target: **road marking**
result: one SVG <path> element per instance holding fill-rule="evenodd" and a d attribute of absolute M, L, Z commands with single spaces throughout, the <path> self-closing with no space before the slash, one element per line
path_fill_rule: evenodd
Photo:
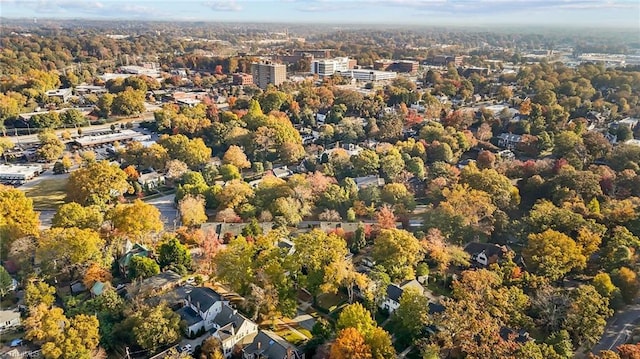
<path fill-rule="evenodd" d="M 621 331 L 616 337 L 613 343 L 609 346 L 608 350 L 611 350 L 618 342 L 620 338 L 624 333 L 625 335 L 625 341 L 628 336 L 629 332 L 627 328 L 629 326 L 631 326 L 631 324 L 625 324 L 622 330 Z"/>

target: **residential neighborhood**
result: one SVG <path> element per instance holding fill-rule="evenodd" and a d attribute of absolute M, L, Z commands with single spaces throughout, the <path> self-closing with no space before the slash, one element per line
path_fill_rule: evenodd
<path fill-rule="evenodd" d="M 59 1 L 1 4 L 0 67 L 0 358 L 89 359 L 95 358 L 158 359 L 413 359 L 462 358 L 640 359 L 640 48 L 637 23 L 629 20 L 638 4 L 595 0 L 592 4 L 616 19 L 615 28 L 586 22 L 593 10 L 574 1 L 540 7 L 573 18 L 575 27 L 525 27 L 525 20 L 541 15 L 527 1 L 499 8 L 494 1 L 477 6 L 464 2 L 445 8 L 438 2 L 312 2 L 237 2 L 129 4 L 106 0 L 98 5 Z M 404 17 L 408 11 L 424 15 L 432 11 L 480 22 L 488 13 L 495 28 L 429 26 Z M 370 21 L 355 25 L 339 20 L 346 15 L 356 23 L 365 15 Z M 513 30 L 496 26 L 518 20 Z M 300 18 L 281 20 L 287 12 Z M 398 24 L 387 25 L 381 13 Z M 216 19 L 199 17 L 208 10 Z M 236 22 L 240 14 L 255 18 Z"/>

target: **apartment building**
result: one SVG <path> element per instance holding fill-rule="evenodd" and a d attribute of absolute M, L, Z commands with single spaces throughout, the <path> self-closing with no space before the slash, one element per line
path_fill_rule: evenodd
<path fill-rule="evenodd" d="M 253 83 L 262 89 L 266 89 L 269 84 L 272 84 L 277 86 L 281 84 L 286 81 L 286 65 L 282 64 L 277 64 L 267 61 L 266 62 L 254 63 L 252 64 L 251 69 L 253 79 Z"/>

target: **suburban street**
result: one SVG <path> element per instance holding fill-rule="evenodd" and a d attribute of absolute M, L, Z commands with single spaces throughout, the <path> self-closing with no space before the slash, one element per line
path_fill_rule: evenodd
<path fill-rule="evenodd" d="M 636 300 L 635 304 L 629 306 L 623 310 L 618 311 L 609 321 L 604 333 L 600 341 L 591 351 L 596 354 L 603 350 L 615 350 L 616 347 L 620 345 L 625 344 L 634 327 L 640 326 L 640 298 Z"/>

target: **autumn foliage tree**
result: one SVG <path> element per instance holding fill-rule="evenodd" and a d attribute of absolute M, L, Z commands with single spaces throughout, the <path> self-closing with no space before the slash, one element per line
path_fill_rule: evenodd
<path fill-rule="evenodd" d="M 83 281 L 84 287 L 90 289 L 96 282 L 100 282 L 104 283 L 112 281 L 112 276 L 110 272 L 98 264 L 99 263 L 93 262 L 87 269 L 84 274 Z"/>
<path fill-rule="evenodd" d="M 90 205 L 104 206 L 112 202 L 116 198 L 123 195 L 129 191 L 130 186 L 127 180 L 127 174 L 117 166 L 105 161 L 91 163 L 71 173 L 67 185 L 67 200 L 75 202 L 85 206 Z"/>
<path fill-rule="evenodd" d="M 203 223 L 207 221 L 207 216 L 205 210 L 205 201 L 203 197 L 199 196 L 195 197 L 190 195 L 188 195 L 179 202 L 178 209 L 180 213 L 181 217 L 181 221 L 183 225 L 190 227 L 194 227 Z"/>
<path fill-rule="evenodd" d="M 364 338 L 355 328 L 346 328 L 341 331 L 331 346 L 330 357 L 333 359 L 372 359 L 371 348 L 365 343 Z"/>
<path fill-rule="evenodd" d="M 396 218 L 392 208 L 390 205 L 384 204 L 376 214 L 376 219 L 378 226 L 382 229 L 389 229 L 396 228 Z"/>
<path fill-rule="evenodd" d="M 145 238 L 151 234 L 160 232 L 163 228 L 163 223 L 161 219 L 159 210 L 154 206 L 146 203 L 140 200 L 136 200 L 130 204 L 119 204 L 110 211 L 107 216 L 111 221 L 112 226 L 115 232 L 123 236 L 127 236 L 139 240 Z"/>
<path fill-rule="evenodd" d="M 523 253 L 527 259 L 527 263 L 531 263 L 532 270 L 536 273 L 552 280 L 557 280 L 561 278 L 570 271 L 576 269 L 583 269 L 586 265 L 586 258 L 582 253 L 580 246 L 571 238 L 564 234 L 553 230 L 547 230 L 538 234 L 531 234 L 528 238 L 528 244 Z"/>
<path fill-rule="evenodd" d="M 0 185 L 0 237 L 3 239 L 0 244 L 1 252 L 3 258 L 13 240 L 30 235 L 37 235 L 39 231 L 39 213 L 34 211 L 32 199 L 26 197 L 24 192 L 8 186 Z"/>
<path fill-rule="evenodd" d="M 251 165 L 246 156 L 244 152 L 239 146 L 231 145 L 225 153 L 223 157 L 223 164 L 231 164 L 235 166 L 240 169 L 249 168 Z"/>

